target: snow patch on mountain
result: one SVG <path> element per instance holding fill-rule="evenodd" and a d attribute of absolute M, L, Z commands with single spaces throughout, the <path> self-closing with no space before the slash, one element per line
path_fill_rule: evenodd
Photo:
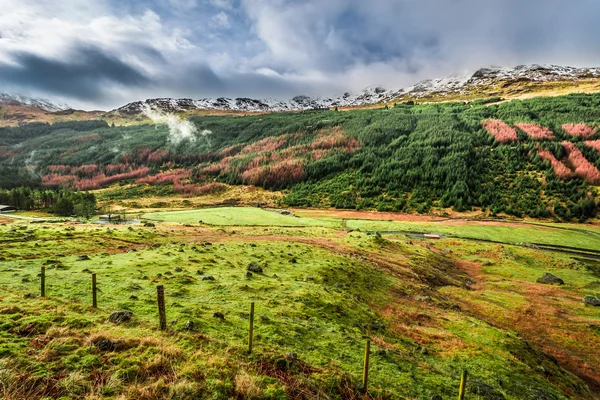
<path fill-rule="evenodd" d="M 121 114 L 140 114 L 146 106 L 168 112 L 182 112 L 196 110 L 234 111 L 251 112 L 265 112 L 298 111 L 339 107 L 355 107 L 395 101 L 404 98 L 422 98 L 432 95 L 462 94 L 478 87 L 484 87 L 503 81 L 523 81 L 546 82 L 564 80 L 575 80 L 600 77 L 600 68 L 581 68 L 552 65 L 523 65 L 512 68 L 496 67 L 487 67 L 465 74 L 425 80 L 406 88 L 395 90 L 388 90 L 379 86 L 369 87 L 357 94 L 347 93 L 337 97 L 320 97 L 298 96 L 286 101 L 273 99 L 229 98 L 178 99 L 166 98 L 149 99 L 128 104 L 111 112 Z"/>
<path fill-rule="evenodd" d="M 71 108 L 66 104 L 62 103 L 54 102 L 44 99 L 38 99 L 25 96 L 17 94 L 11 93 L 0 92 L 0 106 L 5 105 L 26 106 L 40 109 L 44 111 L 51 112 L 65 111 Z"/>

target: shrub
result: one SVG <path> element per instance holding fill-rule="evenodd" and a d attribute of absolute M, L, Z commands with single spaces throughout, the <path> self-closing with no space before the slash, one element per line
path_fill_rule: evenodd
<path fill-rule="evenodd" d="M 482 123 L 483 127 L 491 134 L 495 137 L 496 141 L 502 143 L 506 143 L 519 140 L 518 139 L 515 129 L 511 127 L 502 121 L 498 120 L 487 120 Z"/>
<path fill-rule="evenodd" d="M 568 178 L 573 176 L 573 172 L 564 164 L 557 160 L 553 154 L 549 150 L 538 150 L 538 155 L 544 160 L 549 161 L 553 169 L 556 176 L 560 178 Z"/>
<path fill-rule="evenodd" d="M 588 138 L 594 135 L 597 131 L 597 129 L 589 126 L 585 124 L 566 124 L 561 127 L 570 135 L 577 137 Z"/>
<path fill-rule="evenodd" d="M 574 173 L 591 184 L 600 184 L 600 172 L 593 164 L 588 161 L 580 150 L 571 142 L 563 142 L 563 146 L 567 153 L 568 157 L 567 161 L 574 170 Z"/>
<path fill-rule="evenodd" d="M 529 136 L 534 139 L 539 139 L 541 140 L 546 139 L 550 140 L 554 139 L 553 133 L 549 129 L 536 124 L 528 123 L 518 123 L 520 124 L 515 124 L 515 126 L 525 132 Z"/>

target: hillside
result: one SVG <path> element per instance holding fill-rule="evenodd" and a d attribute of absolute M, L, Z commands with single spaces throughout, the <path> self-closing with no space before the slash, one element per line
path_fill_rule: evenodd
<path fill-rule="evenodd" d="M 522 65 L 511 68 L 499 67 L 488 67 L 464 74 L 424 80 L 406 88 L 390 89 L 380 86 L 369 87 L 358 93 L 346 93 L 333 97 L 315 97 L 299 95 L 287 100 L 269 98 L 257 99 L 244 97 L 234 98 L 221 97 L 193 99 L 157 98 L 133 102 L 109 111 L 89 111 L 75 110 L 65 104 L 59 104 L 43 99 L 35 99 L 15 94 L 0 93 L 0 126 L 14 126 L 29 122 L 59 122 L 79 120 L 103 119 L 110 124 L 125 125 L 149 123 L 150 119 L 144 110 L 149 109 L 181 115 L 185 117 L 213 115 L 223 116 L 280 112 L 293 112 L 320 109 L 333 109 L 348 110 L 374 107 L 405 102 L 433 103 L 453 101 L 471 101 L 475 100 L 498 101 L 545 96 L 555 96 L 576 93 L 595 93 L 600 91 L 600 68 L 581 68 L 553 65 Z"/>
<path fill-rule="evenodd" d="M 427 213 L 434 212 L 479 210 L 490 216 L 501 214 L 583 221 L 597 214 L 597 186 L 600 182 L 597 126 L 600 122 L 600 95 L 571 95 L 563 97 L 541 98 L 490 105 L 480 102 L 427 105 L 400 104 L 390 109 L 355 110 L 351 112 L 317 111 L 298 113 L 281 113 L 241 117 L 196 117 L 188 121 L 163 115 L 164 124 L 111 128 L 103 121 L 27 125 L 19 128 L 0 129 L 0 165 L 3 188 L 25 183 L 46 187 L 71 187 L 82 190 L 99 189 L 115 183 L 137 183 L 128 189 L 126 197 L 141 195 L 145 185 L 152 185 L 152 193 L 198 195 L 226 190 L 227 185 L 248 185 L 283 192 L 280 205 L 364 209 Z"/>

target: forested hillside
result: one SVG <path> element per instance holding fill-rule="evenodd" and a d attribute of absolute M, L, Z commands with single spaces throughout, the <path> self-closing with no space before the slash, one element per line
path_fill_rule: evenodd
<path fill-rule="evenodd" d="M 111 127 L 103 121 L 69 122 L 51 125 L 35 124 L 0 129 L 0 186 L 5 187 L 21 186 L 68 187 L 84 190 L 98 189 L 121 181 L 164 186 L 164 191 L 173 191 L 189 195 L 199 195 L 217 190 L 224 184 L 244 184 L 285 191 L 284 204 L 294 206 L 326 206 L 426 213 L 433 209 L 453 208 L 458 211 L 480 208 L 494 215 L 504 212 L 510 215 L 585 220 L 596 215 L 600 160 L 597 127 L 600 123 L 600 94 L 586 95 L 582 94 L 489 104 L 484 101 L 424 105 L 398 104 L 392 108 L 343 112 L 321 111 L 230 117 L 206 116 L 191 119 L 196 131 L 182 133 L 177 127 L 143 125 L 126 127 Z"/>

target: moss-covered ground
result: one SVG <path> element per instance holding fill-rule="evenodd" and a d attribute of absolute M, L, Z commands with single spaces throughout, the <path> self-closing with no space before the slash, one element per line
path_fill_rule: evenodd
<path fill-rule="evenodd" d="M 0 382 L 5 399 L 63 398 L 172 399 L 288 398 L 309 399 L 393 398 L 408 399 L 456 398 L 461 370 L 469 371 L 467 399 L 593 399 L 600 395 L 600 309 L 583 305 L 583 295 L 600 293 L 600 263 L 506 244 L 476 243 L 456 238 L 433 241 L 417 240 L 401 235 L 382 236 L 366 232 L 348 230 L 343 221 L 330 218 L 300 218 L 258 209 L 224 209 L 152 215 L 155 226 L 54 223 L 0 218 Z M 159 331 L 156 298 L 157 284 L 165 287 L 168 331 Z M 372 340 L 368 394 L 360 393 L 365 340 Z M 253 301 L 256 309 L 253 354 L 247 352 L 249 305 Z M 559 287 L 534 283 L 546 271 L 565 279 L 566 285 Z M 129 322 L 118 324 L 108 321 L 109 314 L 122 309 L 134 313 Z M 99 309 L 91 308 L 91 273 L 97 273 Z M 539 229 L 535 242 L 556 240 L 553 228 Z M 46 297 L 40 297 L 40 267 L 46 268 Z M 247 276 L 249 264 L 263 269 Z M 513 237 L 529 234 L 514 227 Z"/>

